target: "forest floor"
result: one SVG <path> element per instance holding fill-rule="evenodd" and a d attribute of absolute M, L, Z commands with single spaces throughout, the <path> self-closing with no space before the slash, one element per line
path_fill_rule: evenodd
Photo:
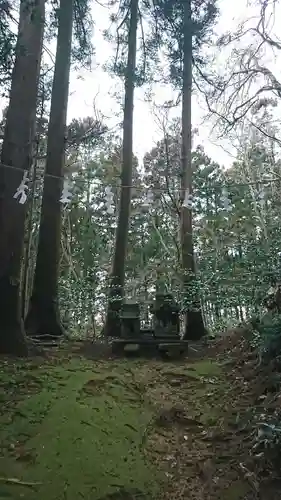
<path fill-rule="evenodd" d="M 35 358 L 25 361 L 0 360 L 0 499 L 57 500 L 150 500 L 154 499 L 169 500 L 191 499 L 202 500 L 280 500 L 280 482 L 263 458 L 255 459 L 252 452 L 256 434 L 255 424 L 266 408 L 281 406 L 278 394 L 268 391 L 273 378 L 259 372 L 256 358 L 238 335 L 234 341 L 228 338 L 189 356 L 180 362 L 134 359 L 96 359 L 83 355 L 79 343 L 48 351 L 46 358 Z"/>

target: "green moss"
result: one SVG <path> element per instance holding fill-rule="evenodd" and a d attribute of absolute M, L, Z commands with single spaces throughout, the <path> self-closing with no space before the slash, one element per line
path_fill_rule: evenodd
<path fill-rule="evenodd" d="M 142 439 L 151 416 L 151 409 L 144 404 L 142 391 L 135 387 L 130 387 L 126 363 L 112 364 L 108 373 L 108 365 L 100 363 L 96 365 L 94 374 L 91 365 L 77 359 L 58 367 L 52 366 L 39 368 L 36 375 L 39 379 L 44 381 L 37 393 L 28 395 L 12 409 L 0 417 L 0 438 L 4 458 L 0 461 L 1 475 L 12 477 L 25 481 L 43 483 L 31 489 L 17 485 L 5 486 L 0 484 L 0 498 L 25 498 L 29 500 L 60 500 L 64 498 L 68 500 L 86 499 L 97 500 L 119 489 L 137 489 L 152 499 L 161 480 L 151 464 L 147 463 L 142 447 Z M 22 368 L 22 380 L 29 373 Z"/>
<path fill-rule="evenodd" d="M 244 481 L 240 480 L 236 480 L 227 488 L 225 490 L 220 496 L 219 500 L 244 500 L 247 496 L 252 490 L 248 483 Z"/>
<path fill-rule="evenodd" d="M 190 364 L 185 365 L 184 367 L 179 367 L 172 365 L 166 365 L 162 370 L 162 375 L 174 376 L 178 376 L 184 378 L 191 378 L 198 379 L 202 377 L 218 377 L 222 375 L 222 370 L 220 366 L 217 362 L 210 360 L 203 360 L 205 361 L 200 361 Z"/>
<path fill-rule="evenodd" d="M 224 409 L 224 395 L 228 389 L 228 385 L 221 367 L 216 361 L 210 360 L 203 360 L 181 367 L 177 367 L 166 369 L 161 373 L 168 378 L 179 378 L 185 386 L 186 399 L 188 400 L 188 409 L 189 413 L 197 417 L 204 425 L 209 427 L 217 425 Z"/>
<path fill-rule="evenodd" d="M 218 377 L 222 375 L 222 371 L 220 366 L 216 361 L 212 360 L 203 360 L 205 361 L 200 361 L 192 364 L 191 366 L 190 364 L 190 368 L 194 369 L 196 374 L 197 374 L 204 377 L 206 376 L 211 377 Z"/>

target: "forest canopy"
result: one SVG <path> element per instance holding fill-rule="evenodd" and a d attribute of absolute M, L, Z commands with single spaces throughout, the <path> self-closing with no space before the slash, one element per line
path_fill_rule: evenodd
<path fill-rule="evenodd" d="M 0 337 L 18 338 L 13 347 L 2 347 L 4 351 L 23 351 L 23 333 L 63 335 L 66 329 L 72 336 L 99 335 L 124 300 L 140 302 L 142 322 L 150 322 L 149 306 L 156 292 L 171 292 L 180 306 L 185 336 L 191 335 L 192 313 L 194 307 L 208 331 L 216 332 L 229 325 L 243 321 L 262 310 L 263 299 L 269 287 L 279 279 L 281 245 L 279 239 L 280 179 L 279 124 L 275 117 L 279 103 L 278 78 L 264 65 L 263 52 L 254 54 L 252 40 L 248 45 L 247 28 L 260 40 L 264 51 L 268 46 L 278 54 L 280 47 L 268 25 L 268 19 L 274 15 L 274 2 L 256 2 L 255 8 L 259 14 L 258 23 L 248 28 L 250 21 L 246 19 L 235 31 L 217 37 L 216 30 L 221 14 L 217 1 L 148 2 L 137 0 L 110 3 L 108 7 L 111 24 L 103 35 L 115 51 L 115 60 L 104 60 L 104 70 L 120 79 L 123 123 L 113 129 L 103 112 L 96 108 L 92 115 L 66 120 L 69 92 L 69 77 L 79 66 L 90 69 L 95 48 L 94 7 L 87 1 L 28 2 L 23 0 L 16 6 L 7 1 L 1 1 L 0 44 L 0 74 L 4 94 L 9 93 L 2 119 L 1 196 L 0 290 L 3 297 L 0 319 L 5 326 Z M 161 129 L 158 142 L 141 157 L 134 154 L 133 137 L 135 87 L 150 89 L 157 81 L 174 89 L 175 100 L 158 107 L 155 117 Z M 219 131 L 226 126 L 237 150 L 229 167 L 211 158 L 196 138 L 197 130 L 192 127 L 191 101 L 201 99 L 204 94 L 211 125 L 215 120 Z M 214 62 L 222 48 L 230 55 L 225 78 Z M 47 43 L 57 41 L 56 55 L 51 66 L 46 58 Z M 16 309 L 25 321 L 25 332 L 21 326 L 21 318 L 7 317 L 7 311 Z M 237 75 L 245 75 L 239 91 Z M 18 83 L 25 80 L 27 74 L 29 79 L 26 87 Z M 237 38 L 240 50 L 231 47 Z M 246 100 L 247 77 L 251 83 Z M 14 22 L 18 18 L 18 34 Z M 167 70 L 162 72 L 163 60 Z M 260 78 L 254 80 L 254 71 Z"/>

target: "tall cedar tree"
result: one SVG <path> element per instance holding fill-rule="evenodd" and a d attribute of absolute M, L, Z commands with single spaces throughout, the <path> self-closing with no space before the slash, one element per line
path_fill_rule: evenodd
<path fill-rule="evenodd" d="M 58 307 L 58 286 L 61 220 L 61 206 L 60 199 L 62 191 L 62 184 L 65 150 L 66 120 L 69 89 L 69 84 L 74 8 L 74 0 L 61 0 L 58 15 L 58 31 L 56 57 L 52 93 L 47 147 L 46 174 L 44 185 L 37 257 L 33 287 L 28 314 L 25 323 L 27 333 L 34 335 L 48 335 L 59 336 L 63 334 Z"/>
<path fill-rule="evenodd" d="M 161 42 L 167 50 L 170 74 L 170 80 L 176 89 L 181 88 L 182 92 L 182 202 L 186 189 L 191 195 L 192 189 L 192 177 L 193 169 L 191 152 L 192 142 L 192 119 L 191 114 L 192 80 L 200 77 L 202 67 L 206 67 L 206 62 L 202 56 L 202 46 L 208 38 L 217 15 L 216 0 L 182 0 L 178 2 L 171 0 L 155 0 L 155 9 L 156 25 L 161 36 Z M 197 339 L 202 337 L 205 331 L 199 297 L 196 288 L 196 280 L 192 226 L 192 211 L 182 205 L 181 216 L 181 235 L 184 306 L 186 313 L 186 323 L 184 335 L 186 339 Z M 193 76 L 193 70 L 197 71 Z"/>
<path fill-rule="evenodd" d="M 193 30 L 191 0 L 184 0 L 183 5 L 183 29 L 184 33 L 183 48 L 183 72 L 182 95 L 182 186 L 183 198 L 185 192 L 192 193 L 192 115 L 191 111 L 192 97 L 192 58 L 193 46 L 192 42 L 193 34 Z M 195 269 L 192 222 L 192 210 L 182 204 L 181 215 L 182 264 L 184 276 L 183 278 L 184 298 L 188 302 L 187 307 L 184 335 L 185 339 L 199 339 L 205 335 L 205 328 L 198 294 L 196 290 Z"/>
<path fill-rule="evenodd" d="M 125 96 L 123 126 L 122 170 L 121 177 L 121 189 L 120 206 L 118 220 L 111 278 L 110 283 L 108 310 L 105 328 L 106 335 L 111 336 L 116 336 L 120 335 L 120 326 L 119 315 L 122 303 L 122 299 L 124 294 L 125 268 L 130 212 L 132 175 L 133 161 L 133 118 L 134 96 L 136 65 L 137 33 L 138 19 L 138 0 L 131 0 L 130 5 L 130 16 L 128 36 L 128 53 L 127 64 L 125 74 Z"/>
<path fill-rule="evenodd" d="M 45 0 L 20 0 L 20 16 L 16 49 L 16 56 L 12 76 L 9 106 L 7 112 L 1 156 L 0 175 L 0 352 L 21 355 L 27 354 L 27 349 L 21 316 L 20 293 L 21 267 L 26 209 L 25 204 L 21 204 L 13 197 L 23 178 L 24 171 L 29 171 L 31 164 L 35 125 L 37 90 L 42 50 L 45 15 Z"/>

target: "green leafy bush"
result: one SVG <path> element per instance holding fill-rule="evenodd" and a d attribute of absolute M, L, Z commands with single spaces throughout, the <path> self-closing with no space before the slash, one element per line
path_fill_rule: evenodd
<path fill-rule="evenodd" d="M 279 470 L 281 461 L 281 421 L 279 420 L 274 423 L 272 422 L 261 422 L 258 424 L 257 433 L 255 439 L 254 445 L 252 450 L 255 456 L 261 458 L 265 455 L 267 459 L 269 459 Z"/>
<path fill-rule="evenodd" d="M 281 421 L 278 426 L 274 424 L 262 422 L 258 426 L 258 431 L 254 448 L 258 447 L 269 448 L 278 444 L 281 448 Z"/>
<path fill-rule="evenodd" d="M 252 342 L 259 350 L 261 361 L 267 363 L 272 359 L 281 357 L 281 316 L 279 313 L 278 315 L 266 314 L 261 319 L 254 322 L 253 327 L 253 338 Z"/>

